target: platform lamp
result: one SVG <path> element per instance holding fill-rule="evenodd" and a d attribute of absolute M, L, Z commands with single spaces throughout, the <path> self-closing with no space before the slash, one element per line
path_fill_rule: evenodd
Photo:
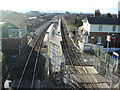
<path fill-rule="evenodd" d="M 109 66 L 107 58 L 107 51 L 106 49 L 106 54 L 105 58 L 106 62 L 106 83 L 107 81 L 107 71 Z M 109 44 L 111 40 L 111 36 L 108 34 L 106 39 L 107 43 L 107 49 L 109 49 Z M 109 53 L 109 50 L 108 51 Z"/>

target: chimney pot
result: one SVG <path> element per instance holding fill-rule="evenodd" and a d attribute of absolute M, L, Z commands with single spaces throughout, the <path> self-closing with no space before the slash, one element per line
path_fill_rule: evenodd
<path fill-rule="evenodd" d="M 99 10 L 95 10 L 95 15 L 93 16 L 97 17 L 100 17 L 100 10 L 98 9 Z"/>

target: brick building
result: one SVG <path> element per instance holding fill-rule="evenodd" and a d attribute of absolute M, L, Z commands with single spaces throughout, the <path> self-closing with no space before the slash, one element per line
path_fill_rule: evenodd
<path fill-rule="evenodd" d="M 20 14 L 11 12 L 8 12 L 10 13 L 4 11 L 2 12 L 3 18 L 2 16 L 3 20 L 2 23 L 3 21 L 3 23 L 1 27 L 2 35 L 2 51 L 4 54 L 7 53 L 14 55 L 18 55 L 21 50 L 22 52 L 22 50 L 25 46 L 27 43 L 27 23 L 25 22 Z"/>
<path fill-rule="evenodd" d="M 101 45 L 105 47 L 106 47 L 106 41 L 107 43 L 106 39 L 108 34 L 113 38 L 111 38 L 110 47 L 113 47 L 120 48 L 120 39 L 119 41 L 120 37 L 120 18 L 104 17 L 100 17 L 96 16 L 98 17 L 86 17 L 83 21 L 83 26 L 78 29 L 80 29 L 79 34 L 80 32 L 80 37 L 84 44 L 85 43 L 89 43 Z"/>

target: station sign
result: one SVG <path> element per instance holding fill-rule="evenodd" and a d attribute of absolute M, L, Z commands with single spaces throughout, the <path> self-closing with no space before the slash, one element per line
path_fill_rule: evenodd
<path fill-rule="evenodd" d="M 114 51 L 112 56 L 114 60 L 115 59 L 117 62 L 119 59 L 119 54 L 115 52 Z"/>

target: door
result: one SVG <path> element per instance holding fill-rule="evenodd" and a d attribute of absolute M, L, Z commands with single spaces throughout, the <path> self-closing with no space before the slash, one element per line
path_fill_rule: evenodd
<path fill-rule="evenodd" d="M 98 37 L 97 42 L 97 44 L 102 44 L 102 37 Z"/>

